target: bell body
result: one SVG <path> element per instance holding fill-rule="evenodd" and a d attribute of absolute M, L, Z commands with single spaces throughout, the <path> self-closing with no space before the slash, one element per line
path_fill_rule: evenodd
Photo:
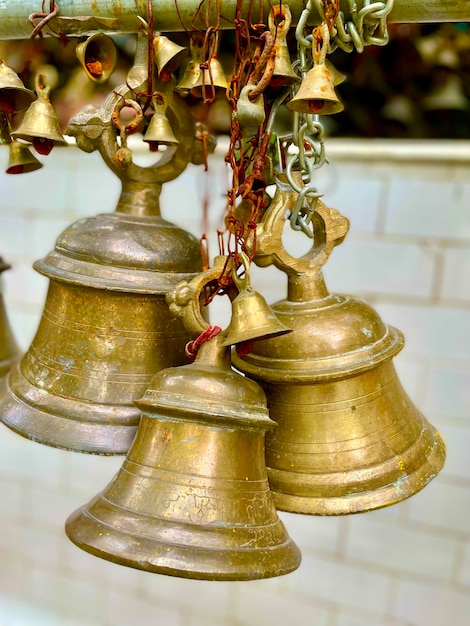
<path fill-rule="evenodd" d="M 4 61 L 0 59 L 0 111 L 5 113 L 10 114 L 27 109 L 31 103 L 35 100 L 35 94 L 31 90 L 27 89 L 13 69 L 6 65 Z"/>
<path fill-rule="evenodd" d="M 424 487 L 441 470 L 445 457 L 445 449 L 441 437 L 412 403 L 401 386 L 391 360 L 403 347 L 403 336 L 399 331 L 384 324 L 375 311 L 362 302 L 350 297 L 324 293 L 324 297 L 281 301 L 271 307 L 281 322 L 293 329 L 292 334 L 256 342 L 251 354 L 244 356 L 232 355 L 235 366 L 262 386 L 266 393 L 271 417 L 279 426 L 267 435 L 266 452 L 269 480 L 278 509 L 300 513 L 326 515 L 354 513 L 387 506 L 409 497 Z"/>
<path fill-rule="evenodd" d="M 151 378 L 159 369 L 186 362 L 184 346 L 190 338 L 180 321 L 171 317 L 165 301 L 165 293 L 182 279 L 193 275 L 200 267 L 199 245 L 196 238 L 156 215 L 149 214 L 158 204 L 158 191 L 154 197 L 149 186 L 133 183 L 124 185 L 117 212 L 81 220 L 69 227 L 58 239 L 54 251 L 35 264 L 35 269 L 51 280 L 43 314 L 36 336 L 21 362 L 2 383 L 0 391 L 0 417 L 5 424 L 23 436 L 48 445 L 84 452 L 104 454 L 125 454 L 135 435 L 140 413 L 133 403 L 145 390 Z"/>
<path fill-rule="evenodd" d="M 49 140 L 58 145 L 66 145 L 66 141 L 61 132 L 58 117 L 52 105 L 48 99 L 38 99 L 31 104 L 17 130 L 11 133 L 12 138 L 25 140 L 30 142 L 37 138 L 44 140 Z"/>
<path fill-rule="evenodd" d="M 5 375 L 19 358 L 20 352 L 15 340 L 7 315 L 7 314 L 0 288 L 0 377 Z M 11 266 L 8 266 L 0 256 L 0 274 Z"/>
<path fill-rule="evenodd" d="M 274 426 L 268 416 L 265 397 L 258 385 L 231 370 L 229 349 L 221 349 L 219 336 L 201 346 L 195 363 L 182 367 L 166 369 L 156 375 L 144 397 L 135 403 L 144 411 L 136 436 L 122 468 L 102 493 L 69 517 L 65 526 L 69 538 L 81 548 L 95 555 L 120 564 L 161 574 L 211 580 L 247 580 L 287 574 L 300 564 L 300 554 L 278 517 L 268 485 L 264 455 L 264 432 Z"/>
<path fill-rule="evenodd" d="M 303 79 L 297 93 L 286 105 L 288 109 L 301 113 L 325 115 L 334 114 L 342 111 L 344 107 L 335 92 L 334 87 L 334 78 L 332 74 L 325 64 L 316 65 L 309 70 Z"/>

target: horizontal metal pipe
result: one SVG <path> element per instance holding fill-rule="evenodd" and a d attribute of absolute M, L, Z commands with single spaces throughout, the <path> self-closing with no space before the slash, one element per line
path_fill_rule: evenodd
<path fill-rule="evenodd" d="M 139 25 L 136 15 L 147 16 L 147 0 L 55 0 L 60 12 L 59 19 L 52 22 L 54 28 L 63 34 L 74 35 L 83 35 L 100 30 L 107 32 L 137 32 Z M 393 11 L 389 17 L 389 21 L 406 23 L 419 22 L 470 22 L 470 0 L 395 0 Z M 29 38 L 32 30 L 29 15 L 41 12 L 42 0 L 0 0 L 0 40 Z M 190 27 L 190 21 L 200 4 L 200 0 L 153 0 L 153 6 L 155 30 L 166 31 L 180 31 Z M 236 0 L 220 0 L 222 19 L 221 28 L 231 28 L 235 14 Z M 305 0 L 287 0 L 293 15 L 294 24 L 305 4 Z M 212 2 L 212 23 L 215 23 L 215 7 L 217 3 Z M 347 2 L 341 0 L 341 6 L 347 18 Z M 244 0 L 245 9 L 249 6 L 249 0 Z M 265 2 L 266 10 L 269 10 L 269 2 Z M 199 27 L 204 27 L 204 22 L 198 22 Z M 50 3 L 46 1 L 44 5 L 48 8 Z M 86 16 L 94 19 L 83 20 Z M 358 7 L 363 4 L 358 0 Z M 205 13 L 205 5 L 201 12 Z M 252 13 L 256 16 L 256 8 Z M 316 23 L 314 15 L 312 23 Z"/>

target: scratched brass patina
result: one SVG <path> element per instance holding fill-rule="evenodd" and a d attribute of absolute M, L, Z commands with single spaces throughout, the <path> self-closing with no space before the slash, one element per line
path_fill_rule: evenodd
<path fill-rule="evenodd" d="M 266 393 L 271 417 L 279 426 L 266 435 L 266 459 L 269 479 L 277 507 L 282 510 L 307 514 L 332 515 L 360 512 L 393 504 L 413 495 L 425 486 L 443 468 L 445 448 L 441 437 L 412 403 L 401 386 L 391 359 L 402 349 L 404 342 L 401 332 L 384 323 L 373 309 L 363 302 L 349 296 L 330 294 L 325 286 L 321 269 L 334 247 L 344 239 L 348 229 L 348 220 L 318 200 L 314 214 L 314 243 L 310 251 L 301 258 L 294 258 L 283 248 L 282 237 L 286 214 L 294 209 L 297 194 L 280 180 L 276 194 L 257 232 L 256 262 L 261 266 L 272 264 L 288 274 L 288 297 L 271 306 L 280 321 L 294 330 L 291 334 L 257 342 L 253 346 L 253 352 L 243 357 L 233 354 L 234 366 L 259 383 Z"/>
<path fill-rule="evenodd" d="M 141 88 L 147 69 L 143 63 L 131 71 L 126 85 L 116 89 L 99 109 L 89 105 L 70 122 L 67 133 L 75 136 L 79 147 L 88 152 L 99 150 L 105 162 L 122 182 L 122 190 L 115 212 L 79 220 L 59 235 L 54 251 L 35 264 L 35 269 L 49 278 L 50 284 L 43 315 L 36 336 L 22 361 L 3 382 L 0 392 L 0 415 L 5 424 L 23 436 L 48 445 L 84 452 L 104 454 L 126 454 L 135 434 L 140 414 L 132 402 L 144 393 L 152 376 L 160 369 L 186 362 L 184 347 L 189 337 L 180 320 L 172 317 L 165 302 L 165 294 L 184 278 L 194 276 L 202 266 L 197 238 L 161 218 L 159 200 L 162 184 L 177 177 L 190 161 L 195 131 L 193 119 L 184 101 L 173 93 L 174 82 L 153 86 L 166 91 L 170 119 L 179 144 L 166 150 L 154 166 L 142 167 L 134 163 L 122 132 L 118 142 L 118 130 L 112 120 L 121 104 L 132 98 L 132 89 Z"/>
<path fill-rule="evenodd" d="M 8 318 L 1 290 L 1 283 L 0 285 L 0 377 L 9 371 L 15 362 L 20 357 L 20 352 L 15 340 Z M 3 272 L 11 267 L 4 262 L 0 256 L 0 279 Z"/>
<path fill-rule="evenodd" d="M 283 575 L 296 569 L 300 562 L 300 552 L 289 536 L 277 513 L 268 484 L 264 454 L 265 432 L 275 426 L 268 416 L 265 394 L 257 384 L 231 369 L 230 348 L 223 345 L 227 334 L 222 332 L 201 345 L 193 364 L 166 369 L 156 374 L 142 399 L 135 402 L 143 412 L 136 436 L 121 469 L 109 485 L 88 504 L 72 514 L 65 524 L 68 537 L 81 548 L 99 557 L 124 565 L 160 574 L 208 580 L 248 580 Z M 184 314 L 185 324 L 198 334 L 204 329 L 197 311 L 200 287 L 207 277 L 217 278 L 223 265 L 212 276 L 210 269 L 192 282 L 179 287 L 172 306 Z"/>

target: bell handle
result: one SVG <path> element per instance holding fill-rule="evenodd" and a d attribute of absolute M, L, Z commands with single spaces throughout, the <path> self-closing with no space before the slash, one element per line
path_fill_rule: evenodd
<path fill-rule="evenodd" d="M 292 256 L 286 249 L 283 243 L 283 234 L 286 221 L 286 214 L 292 213 L 295 208 L 299 194 L 290 184 L 285 175 L 279 175 L 276 181 L 277 188 L 274 196 L 262 220 L 258 225 L 256 231 L 256 239 L 252 235 L 248 242 L 248 249 L 253 248 L 256 241 L 256 250 L 250 250 L 255 253 L 254 260 L 258 266 L 267 266 L 272 264 L 289 275 L 296 275 L 313 276 L 318 273 L 329 257 L 334 247 L 343 241 L 349 228 L 349 221 L 337 211 L 326 206 L 321 200 L 317 199 L 312 219 L 313 225 L 313 244 L 309 251 L 300 258 Z M 293 172 L 294 177 L 302 184 L 300 172 Z"/>
<path fill-rule="evenodd" d="M 315 66 L 325 64 L 330 38 L 329 28 L 325 21 L 317 28 L 321 33 L 321 37 L 314 37 L 313 46 L 313 60 Z"/>
<path fill-rule="evenodd" d="M 222 255 L 215 257 L 213 266 L 195 276 L 191 281 L 184 280 L 177 284 L 175 288 L 166 294 L 166 301 L 172 314 L 176 317 L 181 318 L 185 327 L 188 332 L 196 337 L 208 329 L 210 325 L 202 314 L 200 303 L 200 298 L 203 288 L 210 283 L 219 279 L 226 265 L 227 257 Z"/>
<path fill-rule="evenodd" d="M 237 273 L 237 268 L 236 264 L 233 265 L 232 272 L 231 276 L 236 287 L 239 293 L 243 290 L 247 290 L 251 285 L 250 275 L 249 268 L 250 262 L 248 257 L 243 251 L 239 251 L 238 257 L 241 261 L 244 268 L 244 274 L 241 278 Z"/>
<path fill-rule="evenodd" d="M 46 82 L 46 78 L 44 74 L 40 72 L 38 72 L 35 78 L 35 88 L 38 98 L 47 102 L 49 101 L 49 97 L 51 89 Z"/>
<path fill-rule="evenodd" d="M 268 18 L 268 26 L 272 35 L 276 37 L 277 41 L 285 41 L 292 21 L 292 15 L 289 6 L 285 4 L 277 4 L 272 6 Z M 280 17 L 284 18 L 278 23 L 275 21 Z"/>

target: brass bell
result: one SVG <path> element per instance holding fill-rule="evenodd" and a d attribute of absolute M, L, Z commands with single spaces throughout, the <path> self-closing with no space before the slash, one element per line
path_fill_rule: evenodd
<path fill-rule="evenodd" d="M 14 337 L 8 318 L 2 294 L 0 288 L 0 377 L 5 375 L 19 358 L 20 352 Z M 4 262 L 0 256 L 0 274 L 11 267 Z"/>
<path fill-rule="evenodd" d="M 187 58 L 188 52 L 187 48 L 181 46 L 172 41 L 167 36 L 158 35 L 154 37 L 153 43 L 154 59 L 158 69 L 159 78 L 165 82 L 169 81 L 170 76 L 182 63 Z"/>
<path fill-rule="evenodd" d="M 43 167 L 43 164 L 33 155 L 28 146 L 14 139 L 9 146 L 9 160 L 6 172 L 8 174 L 20 174 L 35 171 Z"/>
<path fill-rule="evenodd" d="M 353 297 L 327 293 L 321 270 L 334 246 L 341 242 L 349 228 L 347 220 L 318 200 L 314 212 L 314 243 L 311 251 L 301 258 L 294 258 L 283 247 L 282 240 L 286 211 L 295 207 L 298 193 L 287 190 L 284 179 L 284 190 L 278 189 L 257 233 L 255 262 L 266 265 L 271 263 L 288 274 L 288 297 L 271 306 L 280 320 L 294 330 L 290 335 L 256 342 L 251 353 L 242 357 L 235 353 L 232 357 L 235 367 L 260 384 L 266 393 L 271 418 L 279 424 L 266 438 L 266 460 L 270 484 L 277 507 L 282 510 L 306 514 L 333 515 L 361 512 L 387 506 L 408 498 L 426 486 L 442 468 L 445 457 L 445 446 L 440 436 L 408 398 L 400 383 L 391 360 L 403 347 L 403 335 L 397 330 L 385 324 L 371 307 Z"/>
<path fill-rule="evenodd" d="M 338 113 L 344 109 L 343 105 L 336 94 L 334 88 L 334 79 L 332 74 L 325 64 L 327 47 L 328 49 L 329 35 L 328 28 L 325 23 L 322 33 L 323 38 L 321 46 L 317 51 L 315 40 L 313 44 L 314 48 L 314 64 L 313 68 L 309 70 L 303 79 L 299 88 L 295 96 L 286 104 L 287 108 L 293 111 L 306 114 L 311 114 L 328 115 Z"/>
<path fill-rule="evenodd" d="M 54 145 L 66 145 L 66 141 L 61 132 L 58 117 L 50 101 L 49 96 L 50 89 L 45 83 L 43 74 L 38 74 L 36 81 L 36 89 L 38 97 L 31 105 L 25 114 L 19 128 L 11 133 L 12 138 L 25 140 L 33 143 L 33 147 L 41 154 L 48 155 Z"/>
<path fill-rule="evenodd" d="M 264 338 L 282 335 L 292 332 L 292 330 L 280 322 L 261 294 L 254 290 L 250 283 L 250 279 L 248 257 L 243 253 L 239 253 L 240 257 L 244 266 L 244 277 L 240 278 L 236 271 L 232 271 L 232 277 L 239 292 L 232 303 L 232 315 L 230 323 L 226 331 L 227 335 L 222 345 L 229 346 L 257 339 L 260 335 Z"/>
<path fill-rule="evenodd" d="M 167 106 L 164 94 L 157 94 L 152 97 L 152 103 L 154 111 L 150 123 L 144 136 L 143 141 L 157 146 L 160 145 L 175 145 L 179 143 L 175 136 L 167 116 L 166 114 Z"/>
<path fill-rule="evenodd" d="M 271 9 L 268 19 L 268 23 L 271 34 L 275 37 L 274 52 L 275 50 L 274 65 L 274 70 L 270 83 L 276 87 L 298 83 L 301 79 L 294 71 L 291 64 L 288 47 L 286 39 L 291 24 L 292 16 L 291 12 L 288 6 L 283 4 L 275 4 Z"/>
<path fill-rule="evenodd" d="M 35 94 L 31 90 L 27 89 L 13 69 L 6 65 L 4 61 L 0 59 L 0 112 L 11 114 L 27 109 L 31 103 L 35 100 Z"/>
<path fill-rule="evenodd" d="M 33 266 L 49 279 L 49 290 L 37 333 L 23 358 L 0 383 L 0 416 L 4 424 L 23 436 L 43 444 L 76 451 L 100 454 L 126 454 L 135 435 L 141 414 L 132 401 L 142 396 L 153 375 L 161 369 L 186 362 L 185 346 L 190 338 L 181 321 L 172 317 L 165 300 L 165 294 L 184 278 L 191 277 L 201 268 L 200 244 L 194 236 L 162 218 L 160 210 L 160 193 L 164 183 L 177 177 L 190 161 L 195 129 L 191 114 L 184 101 L 173 93 L 173 84 L 168 84 L 167 99 L 175 120 L 174 131 L 179 143 L 171 154 L 146 168 L 132 161 L 124 168 L 116 162 L 120 133 L 112 121 L 121 103 L 131 93 L 126 85 L 117 86 L 99 109 L 88 106 L 69 121 L 67 132 L 75 136 L 78 146 L 89 153 L 98 149 L 106 164 L 122 181 L 122 190 L 115 211 L 82 219 L 67 228 L 58 238 L 55 249 Z"/>
<path fill-rule="evenodd" d="M 211 78 L 212 76 L 212 83 L 216 92 L 221 91 L 225 92 L 227 88 L 228 82 L 220 62 L 217 58 L 213 57 L 209 59 L 209 69 L 201 70 L 195 83 L 190 90 L 191 95 L 195 97 L 202 98 L 204 97 L 203 88 L 204 83 L 206 94 L 210 92 Z"/>
<path fill-rule="evenodd" d="M 260 387 L 231 368 L 230 349 L 222 346 L 224 334 L 220 333 L 202 344 L 193 363 L 182 367 L 165 369 L 155 376 L 144 396 L 135 403 L 143 412 L 136 436 L 121 469 L 107 487 L 87 504 L 70 515 L 65 526 L 67 535 L 78 547 L 97 556 L 119 564 L 151 572 L 188 578 L 212 580 L 252 580 L 288 574 L 300 565 L 300 554 L 277 514 L 268 485 L 263 450 L 265 432 L 274 426 L 268 415 L 265 396 Z M 187 306 L 199 301 L 199 289 L 189 282 L 173 300 L 181 300 L 186 289 L 193 294 Z"/>
<path fill-rule="evenodd" d="M 115 68 L 117 60 L 117 54 L 116 47 L 113 40 L 108 36 L 103 33 L 95 33 L 76 46 L 76 55 L 84 69 L 87 76 L 93 81 L 97 83 L 103 83 L 107 81 L 113 72 Z"/>
<path fill-rule="evenodd" d="M 182 95 L 188 95 L 189 93 L 198 83 L 201 72 L 200 65 L 203 61 L 202 54 L 202 41 L 198 38 L 192 37 L 190 40 L 190 58 L 181 78 L 175 88 L 178 93 Z"/>

